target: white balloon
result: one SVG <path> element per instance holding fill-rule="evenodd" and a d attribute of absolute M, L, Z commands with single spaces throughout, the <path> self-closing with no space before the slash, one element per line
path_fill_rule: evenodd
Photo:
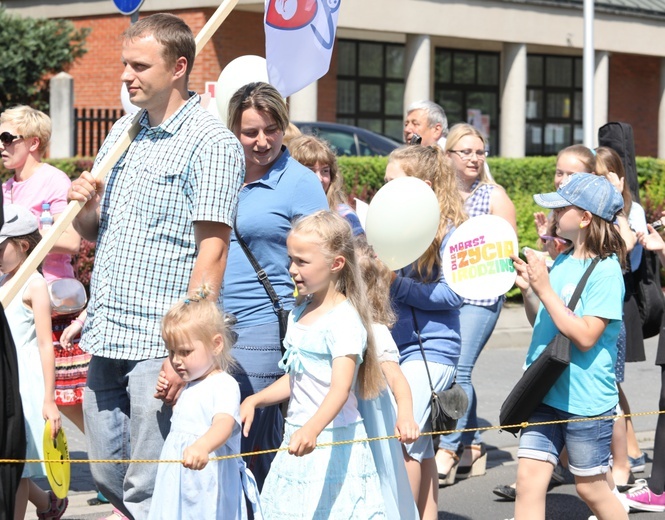
<path fill-rule="evenodd" d="M 378 257 L 393 270 L 397 270 L 417 260 L 427 249 L 435 238 L 441 217 L 437 197 L 429 185 L 416 177 L 402 177 L 390 181 L 379 190 L 370 202 L 366 220 L 366 235 L 368 243 L 373 247 Z"/>
<path fill-rule="evenodd" d="M 121 89 L 121 93 L 120 95 L 123 108 L 127 114 L 133 114 L 137 113 L 141 108 L 131 103 L 128 91 L 125 83 L 122 83 Z"/>
<path fill-rule="evenodd" d="M 250 83 L 257 82 L 264 82 L 268 83 L 268 75 L 266 62 L 265 58 L 253 55 L 247 55 L 236 58 L 232 61 L 224 68 L 219 76 L 215 92 L 215 97 L 220 120 L 227 125 L 228 106 L 230 99 L 238 89 Z"/>

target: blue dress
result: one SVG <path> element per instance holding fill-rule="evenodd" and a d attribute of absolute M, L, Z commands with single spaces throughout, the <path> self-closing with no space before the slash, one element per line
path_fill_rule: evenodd
<path fill-rule="evenodd" d="M 379 441 L 373 441 L 369 443 L 380 480 L 382 494 L 388 520 L 417 520 L 419 515 L 411 489 L 405 465 L 403 452 L 401 443 L 396 439 L 387 439 Z M 362 416 L 368 438 L 393 436 L 397 418 L 395 404 L 388 387 L 376 398 L 371 400 L 358 399 L 358 408 Z M 373 328 L 379 362 L 399 362 L 399 352 L 388 328 L 384 325 L 373 324 Z"/>
<path fill-rule="evenodd" d="M 282 450 L 275 457 L 261 494 L 261 503 L 266 520 L 326 519 L 345 520 L 349 519 L 372 520 L 386 518 L 380 483 L 371 450 L 366 442 L 354 443 L 318 448 L 308 455 L 295 457 Z M 366 344 L 366 332 L 354 308 L 346 300 L 311 325 L 305 326 L 296 323 L 308 303 L 298 307 L 291 312 L 285 342 L 286 352 L 280 365 L 290 374 L 291 394 L 282 447 L 287 447 L 291 437 L 317 410 L 329 390 L 334 358 L 349 355 L 357 356 L 359 366 Z M 352 390 L 340 412 L 317 438 L 317 444 L 368 438 L 357 406 L 357 400 Z"/>
<path fill-rule="evenodd" d="M 258 520 L 262 518 L 258 500 L 258 491 L 254 478 L 241 457 L 217 461 L 212 460 L 201 470 L 191 470 L 178 463 L 163 463 L 159 464 L 150 512 L 148 518 L 156 520 L 171 518 L 199 520 L 203 518 L 212 518 L 228 520 L 243 520 L 248 519 L 245 495 L 254 508 L 254 518 Z M 232 416 L 236 422 L 232 435 L 224 445 L 210 454 L 210 458 L 239 454 L 241 431 L 239 416 L 240 393 L 237 382 L 224 371 L 210 375 L 202 380 L 191 382 L 186 386 L 174 407 L 170 430 L 160 456 L 161 460 L 181 460 L 186 447 L 190 446 L 210 428 L 214 415 L 223 413 Z"/>

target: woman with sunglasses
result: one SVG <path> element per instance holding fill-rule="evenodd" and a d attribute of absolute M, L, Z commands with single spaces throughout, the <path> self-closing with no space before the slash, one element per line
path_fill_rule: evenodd
<path fill-rule="evenodd" d="M 13 176 L 2 185 L 4 204 L 22 205 L 38 218 L 43 212 L 42 204 L 48 203 L 55 222 L 67 206 L 67 193 L 72 182 L 65 173 L 43 161 L 51 136 L 51 120 L 45 113 L 27 106 L 17 106 L 3 112 L 0 118 L 0 154 L 4 167 L 13 172 Z M 79 349 L 77 344 L 68 349 L 61 348 L 57 340 L 61 331 L 70 324 L 71 316 L 61 317 L 54 316 L 52 321 L 56 367 L 55 401 L 61 412 L 83 432 L 82 399 L 90 356 Z M 57 241 L 42 263 L 42 273 L 48 283 L 61 279 L 71 279 L 75 278 L 70 256 L 79 252 L 80 237 L 71 224 Z M 29 491 L 29 499 L 36 505 L 40 518 L 59 518 L 66 506 L 65 501 L 52 500 L 32 482 Z M 41 229 L 42 235 L 48 230 Z"/>
<path fill-rule="evenodd" d="M 450 129 L 446 142 L 445 151 L 457 178 L 459 191 L 469 218 L 486 214 L 496 215 L 506 219 L 516 231 L 516 215 L 514 206 L 503 188 L 488 178 L 485 167 L 486 149 L 485 137 L 470 124 L 457 124 Z M 469 397 L 469 406 L 465 415 L 458 422 L 457 429 L 478 428 L 476 395 L 471 381 L 471 374 L 478 356 L 487 342 L 497 322 L 504 298 L 498 298 L 474 300 L 466 299 L 460 309 L 461 351 L 457 369 L 456 382 L 463 387 Z M 444 484 L 453 484 L 455 480 L 485 474 L 486 452 L 478 431 L 461 434 L 455 433 L 441 437 L 436 459 L 440 481 Z"/>
<path fill-rule="evenodd" d="M 239 242 L 240 238 L 267 276 L 267 280 L 284 308 L 291 309 L 294 303 L 294 284 L 289 274 L 289 259 L 286 248 L 286 238 L 291 229 L 291 223 L 298 215 L 307 215 L 328 207 L 326 196 L 316 175 L 293 159 L 283 144 L 284 135 L 289 123 L 287 107 L 279 92 L 269 84 L 257 82 L 242 87 L 231 97 L 228 110 L 228 127 L 238 138 L 244 150 L 246 166 L 243 186 L 239 194 L 236 225 L 232 233 L 224 279 L 223 302 L 225 311 L 234 314 L 238 321 L 233 330 L 239 335 L 232 354 L 238 365 L 233 374 L 240 386 L 241 400 L 269 386 L 285 373 L 277 366 L 281 358 L 278 314 L 276 308 Z M 241 452 L 279 448 L 282 440 L 283 418 L 278 405 L 257 410 L 248 436 L 242 438 Z M 261 489 L 274 454 L 246 457 L 246 462 Z"/>

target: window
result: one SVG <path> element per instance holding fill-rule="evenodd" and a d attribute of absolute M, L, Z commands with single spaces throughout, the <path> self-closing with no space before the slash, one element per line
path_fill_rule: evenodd
<path fill-rule="evenodd" d="M 470 118 L 477 119 L 479 110 L 482 118 L 476 123 L 480 126 L 484 125 L 492 153 L 498 151 L 499 103 L 499 70 L 500 58 L 499 53 L 481 52 L 437 48 L 435 52 L 435 101 L 443 107 L 448 119 L 449 127 L 460 122 L 471 122 Z"/>
<path fill-rule="evenodd" d="M 404 45 L 388 43 L 349 40 L 338 40 L 337 45 L 338 66 L 337 87 L 337 122 L 361 127 L 402 141 L 404 78 Z"/>
<path fill-rule="evenodd" d="M 583 142 L 583 96 L 582 92 L 583 80 L 582 58 L 578 57 L 557 56 L 530 54 L 527 58 L 526 138 L 526 155 L 552 155 L 558 153 L 563 147 Z"/>

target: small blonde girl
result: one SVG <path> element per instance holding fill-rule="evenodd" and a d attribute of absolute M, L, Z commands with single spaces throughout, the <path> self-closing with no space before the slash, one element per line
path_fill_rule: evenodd
<path fill-rule="evenodd" d="M 254 508 L 254 518 L 261 518 L 256 483 L 241 457 L 211 462 L 209 458 L 240 454 L 241 425 L 239 416 L 240 394 L 238 383 L 227 372 L 233 363 L 230 353 L 231 343 L 223 314 L 214 301 L 208 298 L 212 291 L 206 286 L 202 286 L 194 294 L 176 303 L 162 319 L 162 337 L 168 350 L 170 363 L 186 384 L 174 407 L 170 431 L 166 439 L 160 456 L 162 460 L 183 460 L 182 465 L 163 463 L 159 464 L 149 519 L 178 518 L 223 518 L 242 520 L 248 518 L 245 495 Z M 157 386 L 157 393 L 168 390 L 168 380 L 160 374 Z"/>
<path fill-rule="evenodd" d="M 287 239 L 288 252 L 291 259 L 290 271 L 300 294 L 308 297 L 291 312 L 285 342 L 286 351 L 280 365 L 287 373 L 271 386 L 244 400 L 241 409 L 245 433 L 249 432 L 256 408 L 273 405 L 289 399 L 283 446 L 289 449 L 276 455 L 262 491 L 262 507 L 267 518 L 385 518 L 385 505 L 382 499 L 380 484 L 371 450 L 366 441 L 314 449 L 320 443 L 368 438 L 358 409 L 356 391 L 361 398 L 375 398 L 385 385 L 378 363 L 366 288 L 358 269 L 350 226 L 342 217 L 330 211 L 321 211 L 296 221 Z"/>
<path fill-rule="evenodd" d="M 17 295 L 7 307 L 5 313 L 16 348 L 19 376 L 19 383 L 27 436 L 26 459 L 44 459 L 43 444 L 44 420 L 50 423 L 51 435 L 54 439 L 61 427 L 61 416 L 55 401 L 55 363 L 51 332 L 51 307 L 47 284 L 40 272 L 34 272 L 24 284 Z M 11 280 L 41 239 L 36 217 L 26 208 L 16 205 L 5 205 L 4 210 L 4 224 L 0 232 L 0 268 L 2 275 L 0 287 Z M 44 465 L 36 463 L 25 464 L 16 496 L 15 519 L 23 519 L 29 498 L 36 507 L 38 519 L 59 519 L 65 512 L 68 502 L 67 498 L 60 500 L 51 491 L 47 493 L 40 489 L 30 478 L 46 476 Z"/>

